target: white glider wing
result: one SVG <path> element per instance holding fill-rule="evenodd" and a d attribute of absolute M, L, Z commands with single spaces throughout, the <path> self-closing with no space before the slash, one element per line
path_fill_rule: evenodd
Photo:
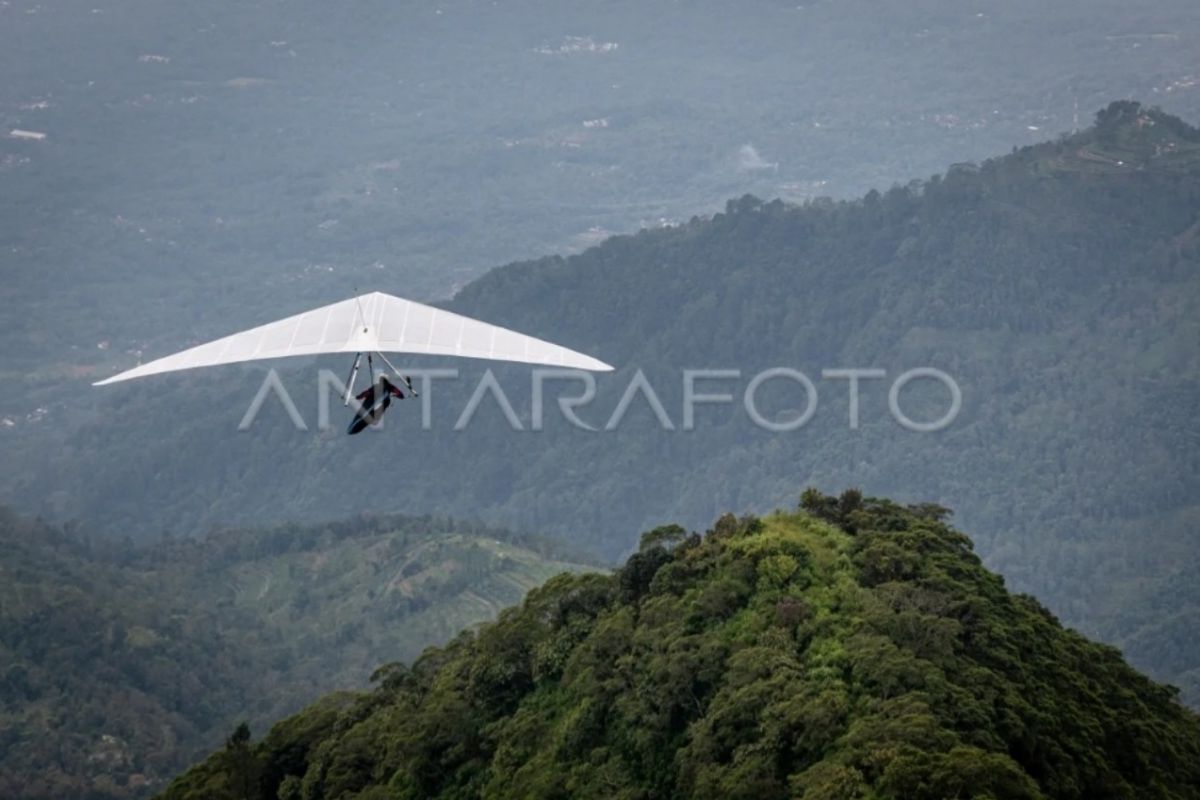
<path fill-rule="evenodd" d="M 612 366 L 584 354 L 539 339 L 433 307 L 379 292 L 373 292 L 292 316 L 181 351 L 96 382 L 97 386 L 168 372 L 255 360 L 333 353 L 397 352 L 508 361 L 594 371 L 610 371 Z"/>

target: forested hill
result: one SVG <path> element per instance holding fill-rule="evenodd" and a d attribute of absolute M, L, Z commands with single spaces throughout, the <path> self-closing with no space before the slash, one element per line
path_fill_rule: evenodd
<path fill-rule="evenodd" d="M 246 434 L 236 427 L 261 384 L 262 368 L 164 376 L 150 383 L 46 394 L 46 419 L 0 430 L 11 455 L 0 484 L 10 502 L 120 532 L 201 531 L 213 525 L 348 514 L 366 505 L 472 517 L 527 530 L 550 531 L 618 556 L 634 546 L 628 534 L 672 519 L 699 526 L 726 509 L 762 511 L 785 501 L 797 483 L 864 486 L 874 494 L 941 501 L 956 508 L 988 564 L 1085 633 L 1124 647 L 1134 663 L 1200 701 L 1200 587 L 1190 569 L 1200 561 L 1200 459 L 1193 410 L 1200 400 L 1200 132 L 1179 120 L 1131 103 L 1114 103 L 1081 133 L 846 202 L 785 203 L 742 198 L 714 217 L 612 239 L 578 256 L 508 265 L 469 285 L 448 305 L 456 310 L 581 349 L 620 367 L 601 377 L 595 401 L 577 413 L 603 428 L 636 371 L 644 369 L 675 427 L 665 431 L 639 398 L 615 431 L 590 432 L 567 427 L 550 399 L 545 431 L 531 431 L 528 369 L 496 370 L 526 429 L 514 432 L 489 398 L 466 430 L 452 430 L 483 367 L 463 362 L 464 380 L 434 387 L 432 430 L 420 430 L 418 404 L 400 404 L 379 435 L 352 437 L 316 430 L 315 369 L 310 363 L 278 365 L 309 427 L 299 432 L 273 400 Z M 765 366 L 801 369 L 816 383 L 820 401 L 812 420 L 800 430 L 774 434 L 753 425 L 739 403 L 751 377 Z M 963 389 L 962 412 L 937 434 L 918 434 L 898 426 L 887 409 L 889 383 L 917 366 L 947 371 Z M 743 378 L 701 384 L 701 391 L 729 391 L 736 402 L 697 409 L 695 430 L 683 431 L 682 370 L 690 368 L 741 369 Z M 882 368 L 885 379 L 863 381 L 859 429 L 849 427 L 846 381 L 820 378 L 823 369 Z M 796 386 L 777 380 L 758 396 L 764 415 L 790 420 L 805 403 Z M 909 415 L 934 420 L 947 408 L 941 387 L 925 380 L 904 390 Z M 378 289 L 404 294 L 403 277 L 381 271 Z"/>
<path fill-rule="evenodd" d="M 1064 629 L 1035 599 L 1007 592 L 1001 579 L 983 568 L 965 536 L 944 524 L 939 506 L 906 507 L 848 492 L 836 499 L 810 491 L 803 496 L 807 513 L 721 519 L 702 537 L 668 525 L 643 535 L 641 548 L 616 574 L 556 577 L 494 623 L 427 652 L 410 666 L 396 664 L 380 669 L 374 692 L 329 699 L 280 724 L 255 744 L 242 729 L 213 757 L 177 780 L 163 796 L 169 800 L 255 799 L 358 800 L 390 798 L 722 798 L 736 800 L 864 798 L 928 800 L 951 798 L 1098 800 L 1200 798 L 1200 718 L 1179 703 L 1174 691 L 1153 683 L 1127 666 L 1117 651 Z"/>
<path fill-rule="evenodd" d="M 413 517 L 357 518 L 334 524 L 230 531 L 200 541 L 167 542 L 139 549 L 21 519 L 0 508 L 0 797 L 27 800 L 114 800 L 143 797 L 222 741 L 239 719 L 263 726 L 335 689 L 361 687 L 381 660 L 413 658 L 429 644 L 443 642 L 463 627 L 485 620 L 555 574 L 578 567 L 564 560 L 561 547 L 476 525 Z"/>

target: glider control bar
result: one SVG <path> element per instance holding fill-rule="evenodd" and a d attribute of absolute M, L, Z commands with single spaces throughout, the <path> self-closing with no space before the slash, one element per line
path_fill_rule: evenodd
<path fill-rule="evenodd" d="M 347 384 L 344 400 L 344 406 L 348 406 L 353 393 L 354 386 L 359 368 L 361 357 L 361 353 L 357 353 L 355 357 Z"/>

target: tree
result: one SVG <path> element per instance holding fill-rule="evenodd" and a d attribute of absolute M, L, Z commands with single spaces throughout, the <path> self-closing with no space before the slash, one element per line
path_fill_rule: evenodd
<path fill-rule="evenodd" d="M 230 795 L 233 800 L 260 800 L 259 783 L 261 765 L 251 745 L 251 734 L 248 724 L 243 721 L 227 739 L 224 753 L 225 763 L 225 771 Z"/>
<path fill-rule="evenodd" d="M 673 545 L 683 541 L 687 536 L 687 530 L 676 523 L 657 527 L 642 534 L 639 545 L 639 551 L 645 551 L 658 545 L 669 549 Z"/>

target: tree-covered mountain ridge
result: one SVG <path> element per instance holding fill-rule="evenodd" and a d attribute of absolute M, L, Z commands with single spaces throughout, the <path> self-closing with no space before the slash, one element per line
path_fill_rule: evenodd
<path fill-rule="evenodd" d="M 25 519 L 0 510 L 0 797 L 27 800 L 116 800 L 143 797 L 218 744 L 240 718 L 259 727 L 295 711 L 330 690 L 362 687 L 380 660 L 415 658 L 429 644 L 444 642 L 462 628 L 486 620 L 555 574 L 582 568 L 560 544 L 467 522 L 392 515 L 366 516 L 320 525 L 290 525 L 216 532 L 204 540 L 169 540 L 138 548 Z"/>
<path fill-rule="evenodd" d="M 170 800 L 277 798 L 281 800 L 381 800 L 385 798 L 800 798 L 804 800 L 1008 798 L 1200 798 L 1200 718 L 1180 703 L 1175 689 L 1156 684 L 1129 667 L 1115 648 L 1091 642 L 1063 626 L 1033 598 L 1008 592 L 1002 579 L 982 566 L 967 537 L 945 523 L 946 509 L 932 504 L 905 506 L 849 491 L 836 498 L 808 490 L 797 513 L 722 518 L 702 536 L 670 524 L 643 534 L 641 548 L 614 574 L 563 575 L 548 582 L 494 622 L 423 653 L 414 663 L 381 667 L 373 692 L 328 698 L 275 727 L 257 744 L 241 728 L 221 751 L 176 780 L 162 796 Z"/>

